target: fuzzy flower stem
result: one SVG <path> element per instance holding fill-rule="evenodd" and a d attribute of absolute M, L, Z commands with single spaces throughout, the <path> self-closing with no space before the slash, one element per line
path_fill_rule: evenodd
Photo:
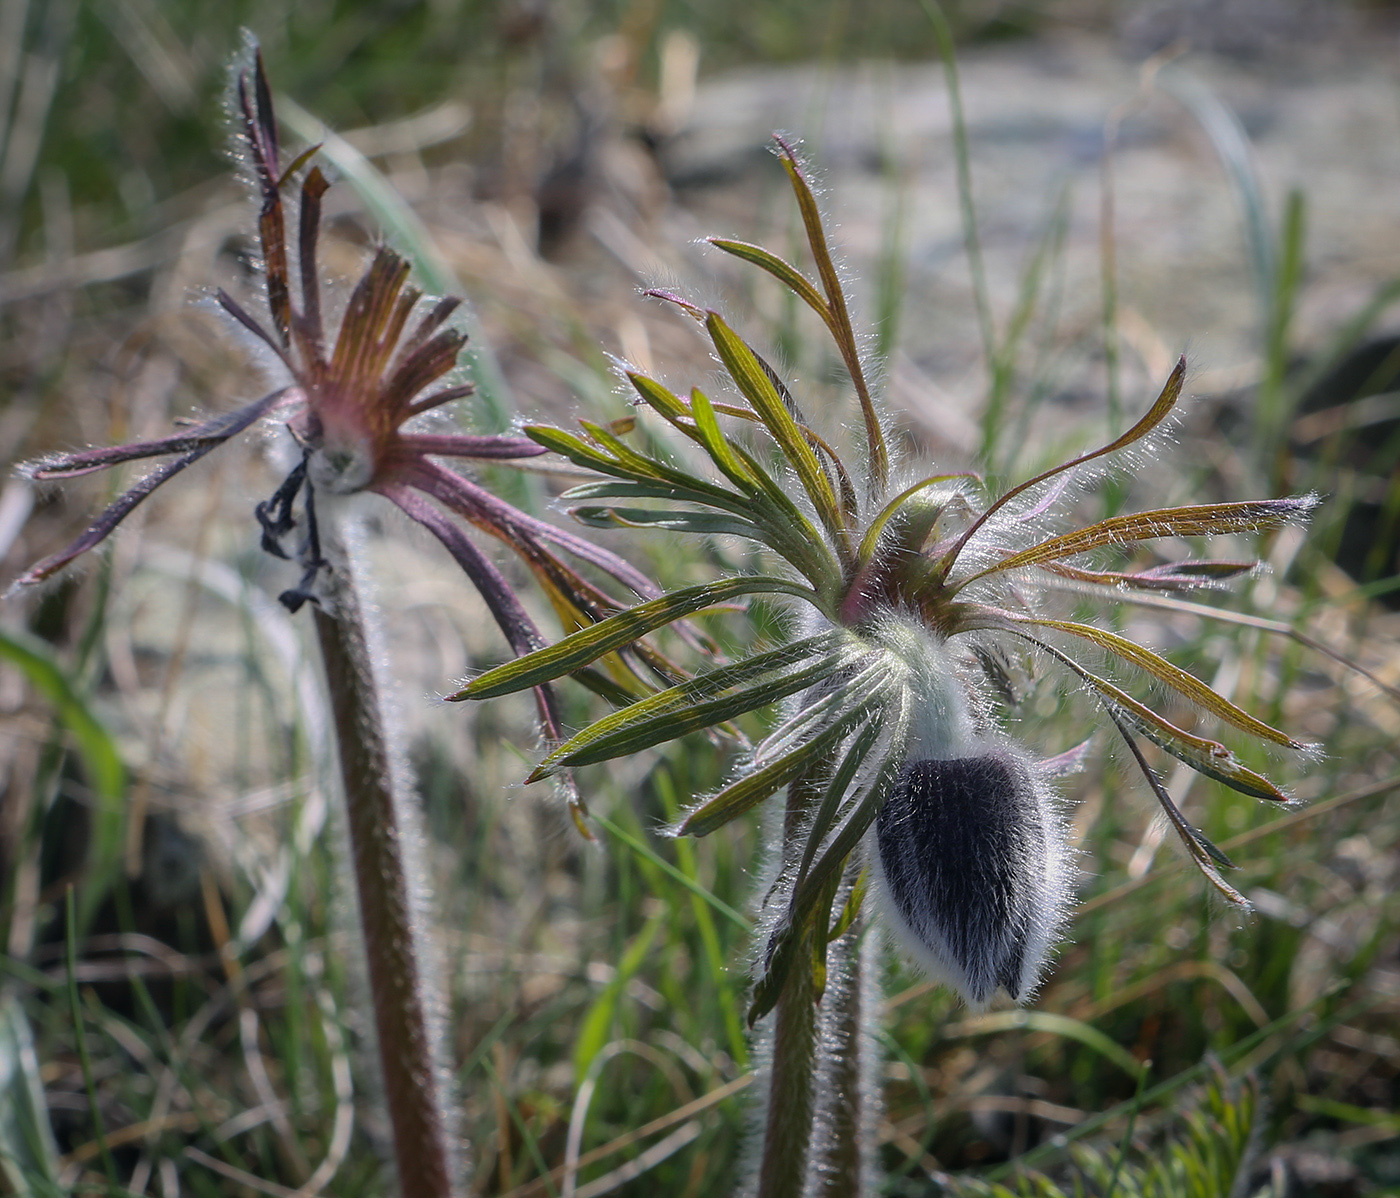
<path fill-rule="evenodd" d="M 803 933 L 795 958 L 804 965 L 791 970 L 776 1005 L 767 1104 L 757 1198 L 798 1198 L 805 1193 L 816 1104 L 815 1088 L 818 1065 L 818 1004 L 820 999 L 813 970 L 804 964 L 812 960 L 815 948 L 813 931 Z M 784 845 L 801 845 L 801 832 L 822 796 L 822 786 L 810 771 L 790 783 L 784 819 Z"/>
<path fill-rule="evenodd" d="M 777 1006 L 757 1198 L 800 1198 L 804 1191 L 815 1111 L 815 1078 L 817 1063 L 817 996 L 811 968 L 793 968 Z M 798 949 L 799 960 L 810 960 L 813 952 L 812 936 L 804 936 Z"/>
<path fill-rule="evenodd" d="M 819 1009 L 820 1068 L 815 1123 L 818 1133 L 809 1170 L 812 1181 L 807 1193 L 824 1198 L 860 1198 L 868 1192 L 874 1145 L 871 1108 L 877 1097 L 876 1057 L 866 1039 L 864 1024 L 875 1004 L 873 971 L 864 930 L 865 919 L 858 915 L 852 926 L 827 947 L 827 988 Z"/>
<path fill-rule="evenodd" d="M 449 1124 L 421 933 L 414 918 L 410 856 L 414 847 L 405 820 L 409 798 L 401 768 L 396 770 L 386 732 L 382 688 L 374 667 L 365 612 L 358 594 L 349 557 L 331 547 L 334 564 L 325 605 L 315 608 L 315 623 L 332 707 L 353 866 L 386 1104 L 391 1121 L 402 1198 L 448 1198 L 459 1193 L 459 1168 Z"/>

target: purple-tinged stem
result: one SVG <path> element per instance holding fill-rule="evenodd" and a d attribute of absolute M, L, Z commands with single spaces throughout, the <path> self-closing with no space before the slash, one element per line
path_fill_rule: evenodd
<path fill-rule="evenodd" d="M 370 630 L 356 587 L 351 556 L 328 545 L 333 568 L 314 618 L 331 702 L 346 809 L 350 847 L 378 1045 L 378 1053 L 403 1198 L 453 1198 L 460 1193 L 460 1164 L 450 1124 L 445 1072 L 441 1066 L 434 999 L 414 899 L 416 855 L 407 777 L 395 758 L 386 729 L 383 684 L 377 675 Z"/>

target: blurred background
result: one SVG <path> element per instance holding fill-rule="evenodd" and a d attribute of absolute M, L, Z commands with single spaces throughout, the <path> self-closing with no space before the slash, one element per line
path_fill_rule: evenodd
<path fill-rule="evenodd" d="M 12 464 L 61 448 L 146 437 L 260 394 L 259 368 L 202 297 L 220 285 L 256 308 L 252 207 L 230 163 L 226 73 L 247 29 L 259 38 L 290 146 L 336 130 L 326 271 L 351 279 L 380 235 L 469 296 L 480 325 L 474 360 L 486 394 L 460 417 L 474 427 L 628 415 L 613 360 L 622 357 L 677 389 L 716 381 L 698 331 L 638 292 L 661 284 L 725 309 L 838 441 L 850 410 L 833 347 L 772 281 L 697 243 L 724 234 L 800 259 L 801 226 L 767 139 L 785 129 L 810 155 L 869 346 L 912 456 L 1009 480 L 1124 430 L 1148 404 L 1181 352 L 1193 368 L 1176 444 L 1081 499 L 1087 511 L 1319 490 L 1326 501 L 1308 531 L 1223 548 L 1274 567 L 1219 604 L 1256 617 L 1255 627 L 1153 608 L 1123 609 L 1118 626 L 1326 752 L 1317 762 L 1254 759 L 1310 805 L 1280 812 L 1157 761 L 1187 815 L 1234 856 L 1254 917 L 1223 912 L 1161 836 L 1146 793 L 1099 730 L 1091 766 L 1065 785 L 1082 851 L 1081 917 L 1033 1013 L 971 1015 L 891 961 L 883 1019 L 888 1108 L 880 1130 L 891 1194 L 936 1194 L 943 1173 L 1030 1158 L 1063 1184 L 1164 1193 L 1400 1193 L 1400 759 L 1400 11 L 1390 4 L 1257 0 L 965 2 L 945 6 L 957 56 L 971 185 L 959 182 L 959 119 L 933 24 L 917 0 L 342 2 L 0 0 L 0 457 Z M 271 437 L 230 445 L 137 510 L 102 559 L 0 610 L 0 1172 L 10 1188 L 63 1193 L 101 1177 L 93 1111 L 106 1127 L 121 1184 L 138 1193 L 384 1194 L 386 1125 L 361 1046 L 367 1029 L 326 760 L 326 719 L 302 624 L 275 605 L 287 569 L 259 552 L 251 508 L 277 485 L 281 452 Z M 535 745 L 528 701 L 446 709 L 432 698 L 505 655 L 484 609 L 437 549 L 372 507 L 366 510 L 402 723 L 422 795 L 453 1058 L 478 1194 L 558 1194 L 570 1158 L 580 1195 L 732 1192 L 745 1124 L 746 916 L 758 821 L 690 845 L 657 831 L 733 766 L 733 751 L 704 740 L 581 777 L 589 802 L 610 821 L 599 848 L 583 846 L 545 793 L 518 789 Z M 105 476 L 40 489 L 10 473 L 0 487 L 0 580 L 68 542 L 114 492 Z M 1007 713 L 1037 752 L 1060 753 L 1097 731 L 1091 708 L 1054 677 L 1027 676 Z M 613 542 L 671 586 L 750 564 L 743 545 L 634 538 Z M 1214 1182 L 1152 1190 L 1151 1167 L 1193 1150 Z M 720 639 L 765 636 L 776 612 L 715 617 Z M 81 937 L 65 945 L 62 895 L 81 882 Z M 1134 1062 L 1152 1064 L 1134 1119 L 1095 1120 L 1135 1096 Z M 545 513 L 556 486 L 537 480 L 520 493 Z M 575 727 L 598 711 L 580 692 L 567 697 Z"/>

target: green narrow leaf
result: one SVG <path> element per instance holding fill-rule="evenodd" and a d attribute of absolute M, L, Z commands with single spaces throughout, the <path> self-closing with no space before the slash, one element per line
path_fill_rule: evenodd
<path fill-rule="evenodd" d="M 1160 537 L 1221 535 L 1277 527 L 1303 515 L 1316 504 L 1313 496 L 1299 498 L 1234 502 L 1151 510 L 1117 516 L 1047 540 L 1005 558 L 968 578 L 960 586 L 991 574 L 1077 555 L 1096 548 L 1120 545 Z"/>
<path fill-rule="evenodd" d="M 707 697 L 737 684 L 728 680 L 717 682 L 711 674 L 659 693 L 600 719 L 551 752 L 526 781 L 538 781 L 562 768 L 592 764 L 642 750 L 714 726 L 798 692 L 841 668 L 848 655 L 839 652 L 823 655 L 806 667 L 794 668 L 800 657 L 775 669 L 765 668 L 756 683 L 717 698 Z M 728 675 L 729 669 L 714 672 Z"/>
<path fill-rule="evenodd" d="M 812 905 L 831 877 L 838 874 L 846 859 L 873 822 L 906 757 L 911 717 L 912 698 L 906 690 L 901 698 L 881 761 L 872 781 L 858 798 L 849 804 L 849 812 L 813 861 L 801 882 L 795 885 L 790 903 L 788 922 L 797 927 L 803 926 L 812 911 Z"/>
<path fill-rule="evenodd" d="M 1164 421 L 1177 403 L 1184 383 L 1186 366 L 1184 355 L 1178 361 L 1164 387 L 1148 412 L 1125 433 L 1106 445 L 1056 466 L 1013 487 L 988 507 L 965 531 L 939 562 L 940 571 L 946 576 L 963 548 L 987 520 L 1012 500 L 1029 489 L 1088 462 L 1125 448 L 1144 437 Z M 920 0 L 927 5 L 930 0 Z"/>
<path fill-rule="evenodd" d="M 717 467 L 737 485 L 747 491 L 762 485 L 735 453 L 719 424 L 712 404 L 707 395 L 697 388 L 692 388 L 690 395 L 690 411 L 694 419 L 698 436 Z M 776 484 L 771 477 L 767 480 L 776 488 Z"/>
<path fill-rule="evenodd" d="M 1100 700 L 1112 715 L 1120 716 L 1165 750 L 1198 771 L 1246 794 L 1286 802 L 1288 797 L 1262 777 L 1245 768 L 1223 744 L 1182 730 L 1107 680 L 1095 674 L 1055 647 L 1010 626 L 1002 627 L 1058 660 L 1098 692 Z"/>
<path fill-rule="evenodd" d="M 1290 801 L 1289 796 L 1264 777 L 1246 767 L 1230 752 L 1219 754 L 1209 749 L 1203 753 L 1188 742 L 1202 738 L 1189 737 L 1184 733 L 1174 737 L 1164 734 L 1162 730 L 1125 708 L 1117 708 L 1117 714 L 1132 726 L 1134 730 L 1197 772 L 1251 797 L 1285 803 Z M 1105 703 L 1113 702 L 1106 695 L 1100 699 Z M 1217 749 L 1224 749 L 1213 742 L 1206 742 Z"/>
<path fill-rule="evenodd" d="M 797 875 L 798 885 L 804 880 L 815 854 L 831 828 L 842 801 L 846 798 L 857 772 L 877 743 L 884 728 L 884 718 L 878 714 L 851 742 L 841 763 L 825 790 L 822 802 L 812 820 Z M 839 933 L 832 932 L 832 938 Z"/>
<path fill-rule="evenodd" d="M 1118 634 L 1089 625 L 1071 621 L 1015 617 L 1018 623 L 1056 629 L 1092 642 L 1139 667 L 1199 706 L 1247 733 L 1297 750 L 1306 749 L 1305 745 L 1258 719 L 1219 694 L 1208 685 L 1154 652 Z"/>
<path fill-rule="evenodd" d="M 816 598 L 808 588 L 781 578 L 769 576 L 741 576 L 679 590 L 635 606 L 577 632 L 554 645 L 490 670 L 447 699 L 452 701 L 490 698 L 526 689 L 568 674 L 674 621 L 741 596 L 760 593 L 793 595 L 811 600 Z"/>
<path fill-rule="evenodd" d="M 736 517 L 684 510 L 675 510 L 608 507 L 579 507 L 570 509 L 570 515 L 579 522 L 594 528 L 648 528 L 699 535 L 732 535 L 767 543 L 764 531 L 751 523 Z"/>
<path fill-rule="evenodd" d="M 779 156 L 794 192 L 804 224 L 810 250 L 816 263 L 828 304 L 827 322 L 856 390 L 866 433 L 872 489 L 875 494 L 883 492 L 888 474 L 888 453 L 879 419 L 861 365 L 859 347 L 854 335 L 841 282 L 830 252 L 816 199 L 793 148 L 780 137 L 774 137 L 779 147 Z"/>
<path fill-rule="evenodd" d="M 812 283 L 794 266 L 760 246 L 728 238 L 708 237 L 708 243 L 723 251 L 760 267 L 778 280 L 801 299 L 821 317 L 835 335 L 837 331 L 833 317 L 828 305 Z"/>
<path fill-rule="evenodd" d="M 1074 1040 L 1095 1051 L 1136 1080 L 1143 1074 L 1143 1065 L 1118 1043 L 1093 1026 L 1065 1015 L 1035 1010 L 1016 1009 L 978 1015 L 958 1023 L 945 1026 L 943 1033 L 948 1038 L 998 1033 L 1021 1029 L 1033 1032 L 1042 1032 Z"/>
<path fill-rule="evenodd" d="M 927 477 L 907 488 L 888 502 L 871 523 L 861 542 L 857 554 L 857 563 L 864 564 L 873 557 L 882 534 L 891 519 L 911 497 L 928 487 L 960 478 L 976 477 L 968 472 L 958 472 Z"/>
<path fill-rule="evenodd" d="M 813 450 L 753 351 L 729 327 L 717 313 L 712 312 L 707 316 L 706 327 L 723 362 L 739 389 L 753 405 L 796 473 L 833 541 L 848 551 L 846 531 L 839 510 L 835 493 Z"/>
<path fill-rule="evenodd" d="M 815 763 L 845 735 L 851 724 L 865 715 L 865 706 L 853 710 L 784 756 L 726 787 L 689 814 L 677 831 L 678 835 L 704 836 L 748 811 L 759 802 L 767 798 Z"/>

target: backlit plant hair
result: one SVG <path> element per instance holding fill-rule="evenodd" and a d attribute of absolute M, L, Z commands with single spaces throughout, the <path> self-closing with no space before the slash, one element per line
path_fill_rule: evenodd
<path fill-rule="evenodd" d="M 234 74 L 233 104 L 240 146 L 260 200 L 258 227 L 269 321 L 265 324 L 220 290 L 216 301 L 240 326 L 270 349 L 280 385 L 253 403 L 158 440 L 53 455 L 24 467 L 34 480 L 64 480 L 139 459 L 168 458 L 118 497 L 69 546 L 34 565 L 17 580 L 18 587 L 41 583 L 99 544 L 152 492 L 231 438 L 270 416 L 281 422 L 298 449 L 298 462 L 273 495 L 255 509 L 264 551 L 297 561 L 302 575 L 280 598 L 292 612 L 311 603 L 330 698 L 382 1075 L 402 1192 L 410 1198 L 437 1198 L 458 1192 L 464 1175 L 439 1039 L 441 1012 L 422 921 L 416 816 L 410 778 L 385 713 L 386 677 L 371 609 L 361 596 L 364 568 L 342 498 L 372 491 L 437 537 L 479 592 L 514 653 L 527 653 L 546 644 L 506 577 L 466 533 L 464 522 L 506 544 L 528 567 L 569 629 L 615 614 L 623 605 L 580 574 L 560 551 L 599 570 L 638 596 L 659 594 L 628 562 L 508 504 L 442 459 L 510 463 L 544 454 L 547 449 L 519 435 L 472 435 L 419 428 L 426 414 L 472 394 L 471 382 L 442 382 L 456 367 L 467 336 L 450 323 L 459 298 L 428 299 L 409 282 L 410 263 L 382 244 L 347 298 L 338 328 L 328 329 L 317 251 L 327 178 L 313 161 L 317 146 L 284 164 L 271 94 L 256 46 Z M 555 701 L 547 682 L 535 687 L 541 729 L 552 742 L 561 736 Z M 300 178 L 295 254 L 288 242 L 283 196 Z M 562 780 L 578 828 L 589 836 L 573 781 Z"/>
<path fill-rule="evenodd" d="M 818 315 L 834 340 L 856 395 L 863 462 L 853 467 L 816 433 L 782 379 L 722 317 L 669 292 L 652 292 L 700 322 L 741 399 L 723 403 L 695 388 L 684 398 L 637 371 L 626 375 L 644 406 L 701 450 L 714 472 L 703 475 L 627 441 L 618 430 L 584 420 L 580 434 L 535 425 L 524 430 L 535 442 L 602 476 L 563 495 L 582 524 L 742 537 L 764 548 L 767 573 L 731 575 L 667 593 L 476 678 L 453 698 L 482 699 L 548 683 L 692 614 L 753 597 L 776 601 L 794 613 L 780 644 L 656 692 L 601 719 L 548 752 L 529 780 L 635 753 L 782 701 L 785 716 L 745 759 L 734 780 L 687 812 L 675 834 L 704 836 L 786 789 L 771 866 L 762 891 L 750 1023 L 766 1020 L 767 1098 L 755 1189 L 763 1198 L 821 1192 L 860 1193 L 872 1170 L 870 1050 L 859 1024 L 873 1009 L 860 940 L 872 894 L 892 935 L 911 957 L 977 1007 L 1002 990 L 1019 1002 L 1031 997 L 1067 917 L 1074 866 L 1052 779 L 1073 769 L 1083 749 L 1039 762 L 995 723 L 991 696 L 1004 650 L 1026 645 L 1086 689 L 1118 732 L 1199 871 L 1233 905 L 1246 902 L 1219 871 L 1230 862 L 1175 806 L 1138 746 L 1144 738 L 1203 774 L 1250 796 L 1283 803 L 1288 796 L 1219 741 L 1181 727 L 1090 665 L 1078 646 L 1114 658 L 1247 737 L 1295 750 L 1307 748 L 1152 651 L 1107 628 L 1045 614 L 1046 590 L 1067 587 L 1109 603 L 1138 592 L 1175 595 L 1250 573 L 1255 561 L 1184 560 L 1129 572 L 1085 567 L 1083 555 L 1163 538 L 1267 531 L 1306 516 L 1313 496 L 1170 507 L 1115 516 L 1066 532 L 1046 531 L 1074 475 L 1145 440 L 1167 421 L 1180 397 L 1186 366 L 1180 361 L 1144 415 L 1123 435 L 989 498 L 972 474 L 919 472 L 893 455 L 889 422 L 877 408 L 814 194 L 794 148 L 779 137 L 776 149 L 797 199 L 817 277 L 753 244 L 715 237 L 711 244 L 770 273 Z"/>

